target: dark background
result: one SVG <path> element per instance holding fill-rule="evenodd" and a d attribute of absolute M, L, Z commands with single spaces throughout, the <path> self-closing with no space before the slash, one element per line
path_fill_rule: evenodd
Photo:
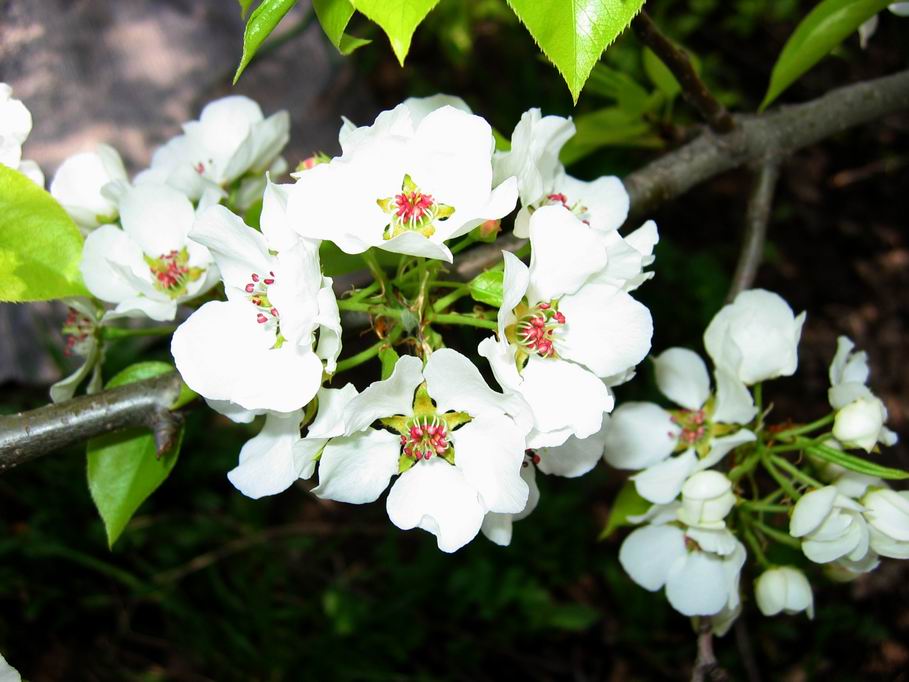
<path fill-rule="evenodd" d="M 85 458 L 79 448 L 50 456 L 0 477 L 0 650 L 29 680 L 500 680 L 592 680 L 687 679 L 695 651 L 690 622 L 625 577 L 615 558 L 622 535 L 595 542 L 623 477 L 603 466 L 580 480 L 544 478 L 542 504 L 530 518 L 516 525 L 513 545 L 503 550 L 479 538 L 453 556 L 440 554 L 430 534 L 392 529 L 381 504 L 358 507 L 321 502 L 304 492 L 309 482 L 273 498 L 253 502 L 236 493 L 225 477 L 250 430 L 198 408 L 190 413 L 184 448 L 172 476 L 142 508 L 111 553 L 85 485 Z M 870 356 L 872 388 L 886 401 L 892 429 L 909 438 L 906 386 L 909 177 L 909 118 L 903 113 L 845 133 L 799 153 L 783 167 L 765 261 L 756 284 L 776 291 L 809 316 L 802 338 L 799 374 L 765 387 L 778 419 L 810 420 L 826 413 L 827 368 L 839 334 L 849 334 Z M 228 0 L 150 0 L 132 1 L 0 0 L 0 76 L 30 108 L 36 123 L 24 155 L 40 162 L 48 177 L 64 157 L 102 140 L 118 148 L 134 171 L 210 99 L 227 94 L 243 31 L 236 4 Z M 267 112 L 286 107 L 293 117 L 292 143 L 285 153 L 292 164 L 319 149 L 333 154 L 341 113 L 360 123 L 408 95 L 448 91 L 462 96 L 506 135 L 528 106 L 568 115 L 572 110 L 566 87 L 499 0 L 444 0 L 417 32 L 407 71 L 399 69 L 385 39 L 363 21 L 350 29 L 375 41 L 349 59 L 336 55 L 315 25 L 252 65 L 236 90 L 255 97 Z M 904 563 L 885 560 L 879 570 L 848 585 L 833 585 L 812 571 L 818 617 L 810 627 L 803 616 L 764 619 L 750 600 L 751 574 L 742 575 L 747 607 L 740 627 L 716 643 L 718 656 L 736 680 L 747 678 L 743 660 L 752 655 L 764 680 L 906 679 L 909 665 L 909 571 Z M 681 343 L 699 350 L 702 329 L 723 302 L 738 250 L 750 175 L 746 169 L 721 176 L 660 209 L 656 278 L 639 291 L 656 318 L 655 351 Z M 751 0 L 654 2 L 647 7 L 663 28 L 699 55 L 706 80 L 732 108 L 752 112 L 763 94 L 772 63 L 795 24 L 813 2 Z M 0 408 L 6 413 L 41 405 L 62 368 L 58 311 L 48 304 L 0 307 Z M 865 52 L 853 38 L 788 91 L 782 101 L 805 101 L 834 87 L 906 68 L 908 21 L 886 14 Z M 581 177 L 626 173 L 660 152 L 617 146 L 602 150 L 571 169 Z M 124 343 L 111 354 L 108 376 L 140 357 L 169 360 L 166 344 Z M 629 33 L 607 52 L 606 62 L 642 78 L 639 45 Z M 696 120 L 681 101 L 655 128 L 668 147 Z M 619 399 L 654 395 L 646 367 L 636 383 L 619 391 Z M 902 443 L 881 456 L 884 462 L 909 469 L 909 454 Z M 604 106 L 585 92 L 579 113 Z M 284 25 L 292 31 L 307 14 L 299 7 Z"/>

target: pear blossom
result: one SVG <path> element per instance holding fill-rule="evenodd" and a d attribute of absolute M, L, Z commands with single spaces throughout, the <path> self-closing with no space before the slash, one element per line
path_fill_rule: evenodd
<path fill-rule="evenodd" d="M 351 130 L 344 140 L 345 153 L 325 164 L 319 164 L 299 175 L 288 204 L 296 228 L 304 238 L 331 240 L 346 253 L 357 254 L 374 247 L 397 253 L 452 261 L 453 257 L 445 241 L 465 234 L 486 220 L 502 218 L 513 209 L 516 199 L 516 182 L 512 177 L 494 185 L 492 170 L 493 136 L 486 120 L 449 105 L 431 111 L 405 103 L 379 116 L 373 126 Z"/>
<path fill-rule="evenodd" d="M 100 300 L 115 304 L 114 315 L 143 315 L 159 321 L 172 320 L 179 304 L 202 295 L 217 282 L 218 274 L 206 247 L 187 238 L 197 214 L 187 197 L 167 186 L 148 184 L 131 188 L 124 192 L 119 203 L 121 229 L 111 224 L 101 226 L 89 234 L 84 245 L 81 266 L 83 278 L 89 291 Z"/>
<path fill-rule="evenodd" d="M 623 290 L 594 280 L 606 263 L 606 249 L 588 227 L 561 206 L 537 209 L 532 218 L 531 229 L 532 256 L 529 268 L 509 252 L 503 253 L 505 261 L 503 302 L 498 314 L 498 339 L 490 338 L 480 343 L 479 353 L 487 358 L 498 381 L 506 390 L 522 395 L 533 413 L 534 427 L 528 439 L 529 448 L 560 445 L 572 435 L 582 440 L 601 430 L 604 413 L 611 411 L 615 400 L 603 380 L 625 373 L 643 359 L 649 349 L 653 326 L 649 310 Z"/>
<path fill-rule="evenodd" d="M 375 501 L 398 473 L 385 503 L 390 520 L 403 531 L 419 527 L 435 535 L 440 549 L 452 553 L 476 537 L 488 512 L 515 514 L 527 509 L 531 489 L 521 472 L 525 458 L 526 408 L 520 400 L 491 390 L 469 359 L 449 348 L 433 352 L 422 369 L 420 360 L 411 356 L 401 356 L 388 379 L 375 382 L 347 403 L 335 427 L 327 426 L 325 433 L 335 434 L 324 447 L 318 465 L 318 486 L 312 490 L 318 497 L 357 504 Z M 375 421 L 385 428 L 373 428 Z"/>
<path fill-rule="evenodd" d="M 25 105 L 19 100 L 12 97 L 12 87 L 6 83 L 0 83 L 0 164 L 19 171 L 39 186 L 44 187 L 44 174 L 34 161 L 22 160 L 22 147 L 32 128 L 32 119 L 31 114 Z"/>
<path fill-rule="evenodd" d="M 813 595 L 809 581 L 801 570 L 788 566 L 769 568 L 757 578 L 755 585 L 755 596 L 758 607 L 764 616 L 774 616 L 782 612 L 790 615 L 805 611 L 811 620 L 814 616 Z"/>
<path fill-rule="evenodd" d="M 266 118 L 257 102 L 245 96 L 233 95 L 210 102 L 204 107 L 198 119 L 183 124 L 183 134 L 172 139 L 153 154 L 151 167 L 136 177 L 135 183 L 168 183 L 196 202 L 207 189 L 222 189 L 247 174 L 260 177 L 250 178 L 253 187 L 241 191 L 248 200 L 236 202 L 241 209 L 259 197 L 265 186 L 264 173 L 268 170 L 276 174 L 286 169 L 286 162 L 279 156 L 289 139 L 290 118 L 287 111 L 282 110 Z"/>
<path fill-rule="evenodd" d="M 260 232 L 250 227 L 223 206 L 211 206 L 196 219 L 191 235 L 193 241 L 210 249 L 224 283 L 227 301 L 212 301 L 199 308 L 174 334 L 171 349 L 178 369 L 187 385 L 228 416 L 242 416 L 242 411 L 271 411 L 289 413 L 302 408 L 315 396 L 321 384 L 323 372 L 333 373 L 340 348 L 340 319 L 331 279 L 321 275 L 317 244 L 297 238 L 287 223 L 285 187 L 270 184 L 264 199 Z"/>
<path fill-rule="evenodd" d="M 886 445 L 894 445 L 898 439 L 896 434 L 884 426 L 888 414 L 883 402 L 872 393 L 866 385 L 869 374 L 866 352 L 853 352 L 854 344 L 848 337 L 840 336 L 837 342 L 837 350 L 829 369 L 830 387 L 827 397 L 836 414 L 832 434 L 843 446 L 860 448 L 870 452 L 879 442 Z"/>
<path fill-rule="evenodd" d="M 900 559 L 909 559 L 909 491 L 896 491 L 885 488 L 870 490 L 860 501 L 865 509 L 864 514 L 870 529 L 870 542 L 872 550 L 882 556 Z"/>
<path fill-rule="evenodd" d="M 683 484 L 681 492 L 682 498 L 682 506 L 678 513 L 679 519 L 690 527 L 713 529 L 721 529 L 725 527 L 724 519 L 735 505 L 736 497 L 732 490 L 732 482 L 721 472 L 710 470 L 704 470 L 695 473 Z"/>
<path fill-rule="evenodd" d="M 684 528 L 673 524 L 650 524 L 634 530 L 623 542 L 619 554 L 620 564 L 634 582 L 652 592 L 665 588 L 667 599 L 674 609 L 686 616 L 709 616 L 722 614 L 729 619 L 740 605 L 739 584 L 740 573 L 746 558 L 745 548 L 728 529 L 712 530 Z"/>
<path fill-rule="evenodd" d="M 783 376 L 790 376 L 796 371 L 798 360 L 797 349 L 805 316 L 804 312 L 795 317 L 791 308 L 779 295 L 762 289 L 743 291 L 736 298 L 734 302 L 723 307 L 712 319 L 704 334 L 704 345 L 715 366 L 727 371 L 749 386 L 765 380 Z"/>
<path fill-rule="evenodd" d="M 65 159 L 56 172 L 50 184 L 50 193 L 82 229 L 89 230 L 104 224 L 113 223 L 118 217 L 118 196 L 128 187 L 128 177 L 121 158 L 116 149 L 104 144 L 98 144 L 93 151 L 80 152 Z"/>
<path fill-rule="evenodd" d="M 540 493 L 536 480 L 536 469 L 534 462 L 539 463 L 539 456 L 530 455 L 525 457 L 521 472 L 521 476 L 527 485 L 529 490 L 528 499 L 523 509 L 516 513 L 488 512 L 482 522 L 481 531 L 490 541 L 501 546 L 508 546 L 511 542 L 514 522 L 524 519 L 532 513 L 539 503 Z"/>
<path fill-rule="evenodd" d="M 607 463 L 619 469 L 642 470 L 632 477 L 639 495 L 654 503 L 668 503 L 679 495 L 686 480 L 694 473 L 714 466 L 736 447 L 755 440 L 754 433 L 740 426 L 750 422 L 757 413 L 751 395 L 740 381 L 725 370 L 715 370 L 716 392 L 711 394 L 708 370 L 702 359 L 692 350 L 677 347 L 668 349 L 653 359 L 658 389 L 682 409 L 669 411 L 654 403 L 642 402 L 627 402 L 619 406 L 613 414 L 606 436 L 604 457 Z"/>
<path fill-rule="evenodd" d="M 855 562 L 861 560 L 867 555 L 870 544 L 870 535 L 867 523 L 862 514 L 864 510 L 861 504 L 843 495 L 833 486 L 826 486 L 806 494 L 798 500 L 791 515 L 789 533 L 794 537 L 802 539 L 802 551 L 814 563 L 827 563 L 842 558 Z"/>

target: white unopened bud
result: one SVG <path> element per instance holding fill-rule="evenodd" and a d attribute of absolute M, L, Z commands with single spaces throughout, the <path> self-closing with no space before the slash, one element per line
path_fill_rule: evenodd
<path fill-rule="evenodd" d="M 878 398 L 870 397 L 855 400 L 838 411 L 835 418 L 833 429 L 833 436 L 846 447 L 855 447 L 863 449 L 867 452 L 871 451 L 877 443 L 887 414 L 884 405 Z"/>
<path fill-rule="evenodd" d="M 876 489 L 866 494 L 862 500 L 865 510 L 864 515 L 871 528 L 871 545 L 873 550 L 883 556 L 904 559 L 909 558 L 909 491 L 898 492 L 888 489 Z"/>
<path fill-rule="evenodd" d="M 813 596 L 810 584 L 802 571 L 792 567 L 785 566 L 768 569 L 757 580 L 755 586 L 755 594 L 758 607 L 765 616 L 773 616 L 783 612 L 787 614 L 794 614 L 805 610 L 809 618 L 814 618 Z"/>
<path fill-rule="evenodd" d="M 726 476 L 719 472 L 711 470 L 704 470 L 696 473 L 689 478 L 682 487 L 682 506 L 678 514 L 680 520 L 690 526 L 706 528 L 721 528 L 725 526 L 723 520 L 735 504 L 736 499 L 732 489 L 732 483 Z"/>

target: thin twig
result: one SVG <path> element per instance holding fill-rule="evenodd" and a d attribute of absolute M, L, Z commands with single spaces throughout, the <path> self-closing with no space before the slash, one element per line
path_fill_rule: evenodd
<path fill-rule="evenodd" d="M 709 618 L 703 618 L 700 623 L 697 644 L 697 655 L 690 682 L 704 682 L 708 679 L 712 682 L 725 682 L 730 679 L 728 674 L 719 664 L 716 659 L 713 648 L 713 637 L 712 628 Z"/>
<path fill-rule="evenodd" d="M 642 12 L 632 21 L 632 27 L 638 37 L 665 65 L 673 74 L 681 87 L 683 97 L 700 113 L 711 129 L 720 134 L 727 133 L 734 129 L 735 123 L 733 118 L 726 109 L 714 96 L 696 72 L 686 51 L 676 45 L 662 33 L 646 12 Z"/>
<path fill-rule="evenodd" d="M 775 190 L 779 176 L 779 162 L 774 157 L 763 162 L 756 174 L 746 213 L 744 239 L 736 268 L 726 300 L 731 301 L 741 292 L 751 287 L 753 283 L 762 260 L 767 231 Z"/>

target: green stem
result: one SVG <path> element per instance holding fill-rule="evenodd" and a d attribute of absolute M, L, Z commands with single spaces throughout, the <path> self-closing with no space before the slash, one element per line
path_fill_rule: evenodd
<path fill-rule="evenodd" d="M 376 357 L 384 348 L 389 347 L 395 342 L 402 332 L 401 327 L 395 327 L 388 337 L 380 340 L 371 346 L 354 355 L 339 361 L 336 366 L 335 374 L 348 370 L 366 362 Z"/>
<path fill-rule="evenodd" d="M 457 254 L 473 244 L 478 240 L 469 233 L 459 242 L 451 246 L 450 250 L 452 254 Z"/>
<path fill-rule="evenodd" d="M 133 337 L 152 336 L 167 336 L 171 334 L 176 330 L 176 326 L 164 326 L 160 327 L 134 328 L 102 327 L 102 335 L 104 339 L 110 340 Z"/>
<path fill-rule="evenodd" d="M 801 549 L 801 544 L 799 540 L 786 533 L 765 524 L 759 521 L 753 520 L 754 527 L 758 529 L 763 534 L 782 544 L 792 547 L 796 549 Z"/>
<path fill-rule="evenodd" d="M 359 312 L 365 312 L 376 317 L 390 317 L 400 319 L 405 311 L 399 309 L 391 308 L 387 306 L 380 305 L 364 302 L 344 300 L 337 301 L 339 310 Z"/>
<path fill-rule="evenodd" d="M 791 499 L 798 500 L 801 496 L 789 480 L 780 473 L 770 460 L 770 456 L 761 455 L 761 461 L 764 467 Z"/>
<path fill-rule="evenodd" d="M 778 455 L 771 454 L 770 457 L 774 464 L 788 473 L 794 478 L 809 486 L 816 488 L 823 488 L 824 484 L 816 480 L 782 457 Z"/>
<path fill-rule="evenodd" d="M 739 516 L 742 521 L 742 527 L 743 535 L 747 543 L 751 548 L 759 564 L 765 569 L 770 566 L 760 542 L 754 533 L 751 526 L 753 520 L 745 513 L 741 513 Z"/>
<path fill-rule="evenodd" d="M 760 460 L 760 452 L 754 452 L 746 457 L 742 463 L 735 466 L 730 470 L 727 476 L 732 483 L 736 483 L 741 477 L 755 469 L 757 464 Z"/>
<path fill-rule="evenodd" d="M 745 500 L 747 501 L 742 502 L 743 506 L 749 510 L 762 512 L 777 513 L 788 513 L 791 509 L 791 507 L 786 505 L 768 504 L 757 501 L 754 502 Z"/>
<path fill-rule="evenodd" d="M 462 284 L 459 288 L 455 289 L 450 293 L 436 301 L 433 305 L 433 311 L 440 312 L 447 309 L 454 303 L 465 296 L 469 295 L 470 291 L 468 285 Z"/>
<path fill-rule="evenodd" d="M 495 331 L 498 327 L 496 321 L 458 314 L 431 314 L 430 321 L 434 323 L 471 326 L 488 329 Z"/>
<path fill-rule="evenodd" d="M 362 289 L 357 290 L 351 295 L 344 300 L 352 302 L 359 302 L 375 293 L 379 291 L 381 285 L 378 281 L 374 281 L 372 284 Z"/>
<path fill-rule="evenodd" d="M 377 283 L 378 281 L 383 297 L 388 287 L 388 278 L 384 270 L 379 263 L 375 254 L 368 250 L 361 254 L 361 256 Z"/>
<path fill-rule="evenodd" d="M 827 425 L 833 422 L 835 418 L 835 413 L 831 413 L 822 418 L 807 424 L 780 432 L 775 435 L 773 439 L 780 440 L 787 439 L 810 432 Z"/>

